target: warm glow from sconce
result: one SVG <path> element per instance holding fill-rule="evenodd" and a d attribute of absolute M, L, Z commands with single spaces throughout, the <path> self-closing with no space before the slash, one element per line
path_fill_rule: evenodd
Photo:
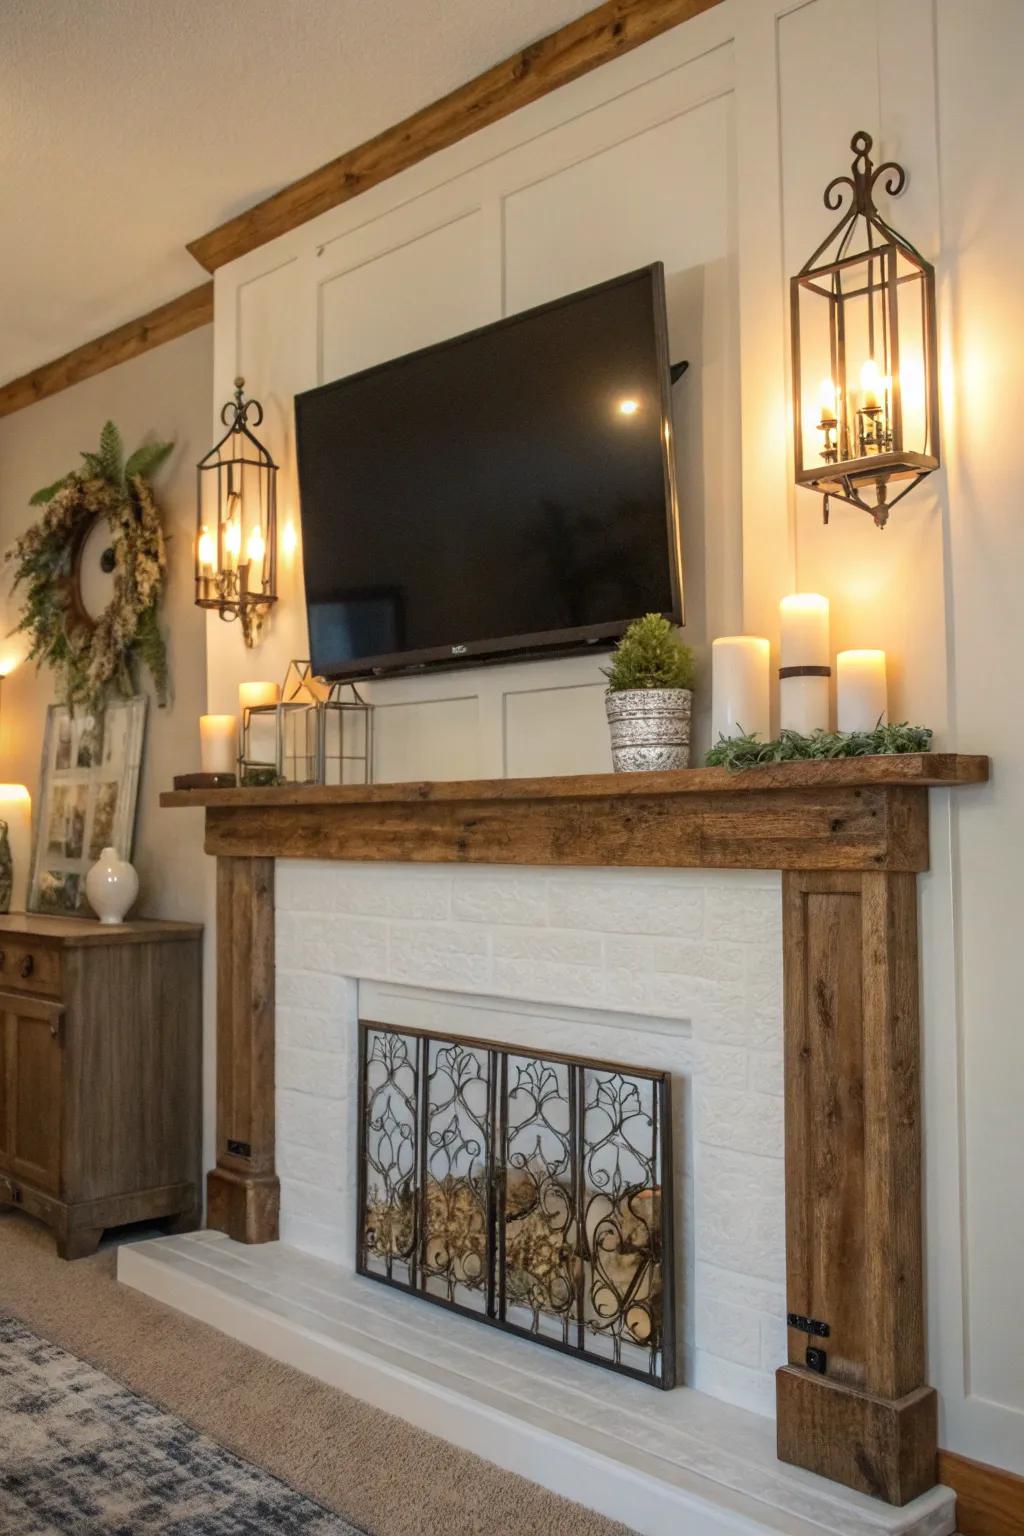
<path fill-rule="evenodd" d="M 632 416 L 636 414 L 639 408 L 639 403 L 636 399 L 630 398 L 625 398 L 619 401 L 618 407 L 619 413 L 625 416 Z"/>
<path fill-rule="evenodd" d="M 837 390 L 831 377 L 822 378 L 819 391 L 820 411 L 820 421 L 822 425 L 835 423 L 837 416 Z"/>
<path fill-rule="evenodd" d="M 230 564 L 237 564 L 241 549 L 241 526 L 239 521 L 234 518 L 225 526 L 224 537 L 224 548 Z"/>
<path fill-rule="evenodd" d="M 256 524 L 250 532 L 247 543 L 247 558 L 251 564 L 262 566 L 266 551 L 265 541 L 260 526 Z"/>
<path fill-rule="evenodd" d="M 214 575 L 216 564 L 216 547 L 214 539 L 208 528 L 204 526 L 200 534 L 197 552 L 201 575 Z"/>
<path fill-rule="evenodd" d="M 28 789 L 24 785 L 12 784 L 0 784 L 0 804 L 14 801 L 23 802 L 29 801 L 30 797 Z"/>
<path fill-rule="evenodd" d="M 290 559 L 294 556 L 298 543 L 298 536 L 296 527 L 293 520 L 289 519 L 284 528 L 282 536 L 282 544 L 284 555 Z"/>

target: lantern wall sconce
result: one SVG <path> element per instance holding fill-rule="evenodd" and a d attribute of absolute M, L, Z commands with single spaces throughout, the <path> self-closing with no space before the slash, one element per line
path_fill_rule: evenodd
<path fill-rule="evenodd" d="M 234 398 L 223 406 L 220 415 L 227 432 L 197 465 L 197 521 L 195 551 L 195 601 L 200 607 L 217 610 L 224 621 L 239 619 L 246 647 L 254 646 L 270 608 L 276 600 L 276 493 L 277 465 L 251 429 L 264 421 L 261 403 L 243 398 L 244 378 L 237 377 Z"/>
<path fill-rule="evenodd" d="M 867 510 L 879 528 L 885 527 L 892 507 L 939 465 L 939 442 L 934 268 L 879 215 L 873 199 L 878 182 L 890 196 L 900 195 L 907 181 L 904 169 L 893 161 L 874 166 L 870 156 L 872 136 L 861 130 L 850 141 L 855 156 L 850 175 L 834 177 L 824 192 L 825 207 L 836 212 L 850 196 L 850 208 L 790 283 L 794 433 L 796 482 L 824 495 L 824 521 L 828 521 L 830 497 Z"/>

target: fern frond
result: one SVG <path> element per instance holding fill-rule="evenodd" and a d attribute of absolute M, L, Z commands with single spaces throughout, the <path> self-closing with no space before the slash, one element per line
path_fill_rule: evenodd
<path fill-rule="evenodd" d="M 152 442 L 140 446 L 129 457 L 124 467 L 124 479 L 130 481 L 137 476 L 150 480 L 162 466 L 174 448 L 174 442 Z"/>
<path fill-rule="evenodd" d="M 70 477 L 67 474 L 51 484 L 36 491 L 30 498 L 29 505 L 34 506 L 43 505 L 52 500 L 56 493 L 66 485 Z"/>

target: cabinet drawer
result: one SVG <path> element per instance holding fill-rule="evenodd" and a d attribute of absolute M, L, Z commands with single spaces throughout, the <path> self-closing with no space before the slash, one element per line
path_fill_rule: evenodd
<path fill-rule="evenodd" d="M 60 952 L 55 948 L 18 937 L 0 936 L 0 987 L 35 994 L 59 995 L 61 971 Z"/>

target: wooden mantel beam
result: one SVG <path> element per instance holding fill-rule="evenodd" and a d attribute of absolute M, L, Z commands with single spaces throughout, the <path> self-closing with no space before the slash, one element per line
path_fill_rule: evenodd
<path fill-rule="evenodd" d="M 440 99 L 306 175 L 188 244 L 189 251 L 208 273 L 349 200 L 415 164 L 670 29 L 716 6 L 721 0 L 610 0 L 521 50 Z"/>
<path fill-rule="evenodd" d="M 925 754 L 769 766 L 734 775 L 720 769 L 667 773 L 328 788 L 292 787 L 167 793 L 163 805 L 206 807 L 207 850 L 218 855 L 217 1166 L 209 1175 L 209 1224 L 244 1242 L 272 1241 L 279 1234 L 274 1119 L 274 858 L 282 857 L 549 865 L 772 868 L 783 870 L 787 1298 L 790 1360 L 777 1374 L 779 1457 L 895 1504 L 904 1504 L 936 1483 L 938 1402 L 924 1375 L 921 1155 L 916 872 L 927 867 L 928 788 L 981 783 L 988 775 L 987 758 Z"/>

